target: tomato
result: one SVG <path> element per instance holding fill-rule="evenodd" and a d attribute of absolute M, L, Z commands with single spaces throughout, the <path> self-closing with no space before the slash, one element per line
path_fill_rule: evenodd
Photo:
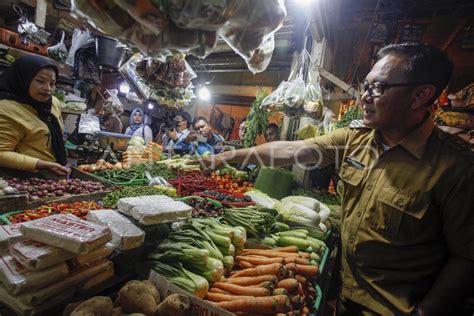
<path fill-rule="evenodd" d="M 236 183 L 233 183 L 232 186 L 235 190 L 236 189 L 240 186 Z"/>
<path fill-rule="evenodd" d="M 222 185 L 219 185 L 219 189 L 224 189 L 224 185 L 220 184 Z"/>
<path fill-rule="evenodd" d="M 253 183 L 249 183 L 248 186 L 250 188 L 252 188 L 254 186 Z"/>
<path fill-rule="evenodd" d="M 243 179 L 236 179 L 235 182 L 241 186 L 242 186 L 244 182 Z"/>

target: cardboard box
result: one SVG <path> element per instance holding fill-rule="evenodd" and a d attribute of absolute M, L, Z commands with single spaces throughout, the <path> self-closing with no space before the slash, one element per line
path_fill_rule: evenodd
<path fill-rule="evenodd" d="M 170 283 L 167 279 L 152 270 L 149 277 L 150 281 L 154 283 L 158 290 L 162 299 L 163 299 L 172 294 L 180 294 L 188 296 L 191 302 L 191 312 L 189 316 L 234 316 L 235 314 L 219 308 L 206 301 L 196 297 L 192 295 L 178 287 Z"/>

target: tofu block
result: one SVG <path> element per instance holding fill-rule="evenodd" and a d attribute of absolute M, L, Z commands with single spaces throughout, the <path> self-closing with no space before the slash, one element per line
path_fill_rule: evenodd
<path fill-rule="evenodd" d="M 192 211 L 192 207 L 180 201 L 173 201 L 164 203 L 144 206 L 135 206 L 131 211 L 131 216 L 137 220 L 141 223 L 145 225 L 154 225 L 158 224 L 174 222 L 190 218 Z"/>
<path fill-rule="evenodd" d="M 21 225 L 20 230 L 25 237 L 78 254 L 87 253 L 103 245 L 112 239 L 112 234 L 109 228 L 105 225 L 91 222 L 83 220 L 71 214 L 58 214 L 28 222 Z"/>
<path fill-rule="evenodd" d="M 38 271 L 33 271 L 24 266 L 11 256 L 9 254 L 0 255 L 0 279 L 9 293 L 16 295 L 31 290 L 39 289 L 55 282 L 65 277 L 69 272 L 68 266 L 64 263 Z"/>
<path fill-rule="evenodd" d="M 128 198 L 123 198 L 118 201 L 117 206 L 119 211 L 124 214 L 129 215 L 132 209 L 137 206 L 141 206 L 154 205 L 173 201 L 173 199 L 167 196 L 161 195 L 151 195 L 149 196 L 134 197 Z"/>
<path fill-rule="evenodd" d="M 97 259 L 109 257 L 113 253 L 116 248 L 114 244 L 111 243 L 113 242 L 108 242 L 107 244 L 86 254 L 81 254 L 72 259 L 68 261 L 71 266 L 75 267 L 85 265 L 97 260 Z"/>
<path fill-rule="evenodd" d="M 18 242 L 26 239 L 22 234 L 20 230 L 21 222 L 20 224 L 2 225 L 0 227 L 0 254 L 5 253 L 3 252 L 8 252 L 10 245 L 16 242 Z"/>
<path fill-rule="evenodd" d="M 52 246 L 39 242 L 31 240 L 26 240 L 10 245 L 10 254 L 23 265 L 32 270 L 41 270 L 58 264 L 76 256 L 74 253 Z"/>
<path fill-rule="evenodd" d="M 145 238 L 145 232 L 136 226 L 127 218 L 114 210 L 95 210 L 89 212 L 87 216 L 87 220 L 98 223 L 104 224 L 108 226 L 112 232 L 112 242 L 119 250 L 127 250 L 137 248 L 143 245 Z"/>

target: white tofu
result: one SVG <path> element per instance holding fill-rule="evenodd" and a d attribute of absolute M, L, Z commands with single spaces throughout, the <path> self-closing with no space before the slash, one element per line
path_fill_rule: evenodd
<path fill-rule="evenodd" d="M 131 216 L 137 220 L 144 225 L 155 225 L 157 224 L 174 222 L 187 219 L 191 217 L 192 212 L 192 208 L 186 204 L 180 201 L 174 201 L 170 202 L 152 205 L 142 206 L 138 206 L 134 207 L 131 211 Z"/>
<path fill-rule="evenodd" d="M 145 232 L 136 226 L 128 219 L 114 210 L 95 210 L 88 213 L 87 218 L 90 221 L 107 225 L 112 232 L 112 242 L 119 250 L 128 250 L 137 248 L 143 245 L 145 238 Z"/>
<path fill-rule="evenodd" d="M 113 242 L 108 242 L 107 244 L 86 254 L 81 254 L 70 260 L 69 263 L 73 266 L 79 266 L 86 265 L 101 258 L 105 258 L 110 256 L 116 248 L 114 244 L 111 243 Z"/>
<path fill-rule="evenodd" d="M 174 200 L 168 196 L 160 195 L 152 195 L 148 196 L 135 197 L 127 198 L 123 198 L 118 201 L 117 206 L 119 211 L 124 214 L 129 215 L 131 211 L 134 207 L 139 206 L 155 205 L 167 202 L 171 202 Z"/>
<path fill-rule="evenodd" d="M 26 239 L 22 234 L 20 230 L 20 226 L 23 224 L 21 223 L 17 224 L 5 225 L 0 226 L 0 254 L 4 253 L 4 252 L 8 251 L 10 245 L 16 242 L 18 242 Z"/>
<path fill-rule="evenodd" d="M 105 225 L 87 221 L 70 214 L 58 214 L 28 222 L 21 225 L 20 230 L 25 237 L 78 254 L 87 253 L 100 247 L 112 239 L 112 234 L 109 228 Z"/>
<path fill-rule="evenodd" d="M 74 253 L 52 246 L 39 242 L 31 240 L 26 240 L 10 245 L 10 254 L 23 265 L 32 270 L 41 270 L 58 264 L 76 256 Z"/>
<path fill-rule="evenodd" d="M 9 293 L 16 295 L 26 291 L 38 289 L 53 283 L 61 279 L 67 275 L 69 271 L 67 264 L 64 263 L 38 271 L 33 271 L 24 266 L 7 253 L 0 257 L 0 278 L 3 284 Z"/>

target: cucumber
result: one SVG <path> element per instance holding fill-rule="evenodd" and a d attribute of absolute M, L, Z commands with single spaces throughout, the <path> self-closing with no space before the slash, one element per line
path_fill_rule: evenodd
<path fill-rule="evenodd" d="M 303 233 L 299 232 L 296 232 L 291 230 L 289 231 L 284 231 L 279 233 L 280 237 L 294 237 L 304 239 L 308 238 L 307 237 L 307 235 Z"/>
<path fill-rule="evenodd" d="M 307 237 L 307 239 L 314 251 L 319 250 L 322 252 L 324 252 L 326 248 L 326 244 L 322 241 L 318 239 L 311 237 Z"/>
<path fill-rule="evenodd" d="M 281 247 L 292 246 L 297 246 L 299 250 L 304 250 L 308 248 L 310 243 L 306 240 L 302 238 L 293 237 L 287 236 L 281 236 L 277 241 L 277 245 Z"/>
<path fill-rule="evenodd" d="M 313 260 L 317 262 L 318 263 L 320 263 L 321 259 L 319 255 L 313 252 L 312 254 L 311 252 L 311 260 Z"/>
<path fill-rule="evenodd" d="M 275 239 L 272 238 L 267 236 L 266 238 L 265 236 L 265 238 L 261 240 L 261 244 L 269 246 L 273 246 L 272 247 L 276 245 L 276 243 Z"/>
<path fill-rule="evenodd" d="M 277 220 L 276 225 L 279 229 L 280 232 L 287 231 L 291 230 L 290 229 L 289 225 L 286 224 L 282 222 L 278 222 Z"/>

